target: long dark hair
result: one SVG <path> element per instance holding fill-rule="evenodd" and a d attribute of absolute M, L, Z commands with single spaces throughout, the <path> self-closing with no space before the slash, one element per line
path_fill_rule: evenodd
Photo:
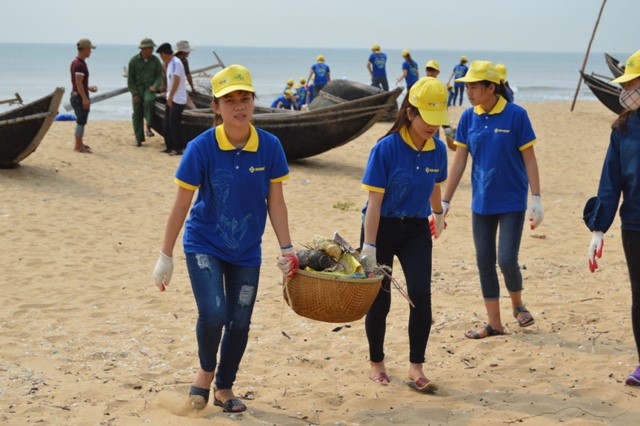
<path fill-rule="evenodd" d="M 379 139 L 380 140 L 389 135 L 394 133 L 398 133 L 404 126 L 408 128 L 411 126 L 411 122 L 409 119 L 407 109 L 411 108 L 412 113 L 415 115 L 419 114 L 418 108 L 414 106 L 409 103 L 409 93 L 407 93 L 404 98 L 400 107 L 395 121 L 392 126 L 386 134 Z"/>
<path fill-rule="evenodd" d="M 417 68 L 417 63 L 411 58 L 411 54 L 409 52 L 405 57 L 406 60 L 410 63 L 412 67 Z"/>
<path fill-rule="evenodd" d="M 221 115 L 217 113 L 213 107 L 213 103 L 217 106 L 219 105 L 219 98 L 218 98 L 214 96 L 212 102 L 212 108 L 214 116 L 213 126 L 217 126 L 223 124 L 223 120 Z M 257 97 L 256 94 L 252 92 L 252 94 L 254 101 Z M 251 120 L 251 121 L 252 125 L 254 122 L 253 116 Z"/>
<path fill-rule="evenodd" d="M 495 93 L 501 96 L 508 102 L 510 102 L 508 94 L 508 92 L 504 83 L 496 83 L 486 80 L 481 81 L 481 82 L 484 86 L 488 88 L 492 85 L 495 85 Z"/>
<path fill-rule="evenodd" d="M 630 116 L 637 111 L 631 110 L 626 110 L 620 114 L 617 119 L 613 122 L 612 127 L 613 130 L 619 130 L 623 132 L 625 135 L 627 132 L 627 122 Z"/>

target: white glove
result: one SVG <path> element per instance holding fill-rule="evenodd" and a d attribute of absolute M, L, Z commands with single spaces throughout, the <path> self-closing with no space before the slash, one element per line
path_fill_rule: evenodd
<path fill-rule="evenodd" d="M 588 255 L 589 270 L 593 273 L 598 267 L 597 263 L 596 258 L 601 258 L 603 250 L 604 238 L 603 232 L 599 231 L 592 231 L 592 239 L 590 245 Z"/>
<path fill-rule="evenodd" d="M 441 200 L 442 212 L 442 214 L 443 220 L 446 215 L 447 215 L 450 208 L 450 202 L 446 200 Z"/>
<path fill-rule="evenodd" d="M 541 195 L 532 195 L 529 205 L 529 212 L 528 212 L 530 223 L 531 230 L 537 228 L 542 222 L 544 218 L 544 214 L 541 201 Z"/>
<path fill-rule="evenodd" d="M 299 267 L 299 261 L 292 244 L 288 246 L 281 249 L 281 255 L 278 257 L 277 264 L 278 267 L 287 278 L 292 278 L 295 274 Z"/>
<path fill-rule="evenodd" d="M 160 255 L 156 263 L 153 273 L 155 283 L 161 291 L 165 291 L 165 287 L 169 285 L 171 278 L 173 270 L 173 261 L 172 257 L 168 256 L 161 251 L 160 250 Z"/>
<path fill-rule="evenodd" d="M 368 277 L 374 274 L 377 263 L 376 255 L 377 251 L 376 246 L 368 243 L 363 243 L 360 255 L 360 262 L 362 265 L 366 276 Z"/>
<path fill-rule="evenodd" d="M 437 213 L 434 212 L 429 221 L 430 226 L 430 230 L 433 237 L 437 239 L 441 235 L 443 231 L 446 227 L 446 224 L 443 212 Z"/>

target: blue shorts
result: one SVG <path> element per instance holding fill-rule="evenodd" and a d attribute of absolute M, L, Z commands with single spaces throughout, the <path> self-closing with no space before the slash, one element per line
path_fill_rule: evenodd
<path fill-rule="evenodd" d="M 71 94 L 70 102 L 74 110 L 76 117 L 76 123 L 79 125 L 85 125 L 87 122 L 89 113 L 89 109 L 84 110 L 83 106 L 82 99 L 78 94 Z"/>

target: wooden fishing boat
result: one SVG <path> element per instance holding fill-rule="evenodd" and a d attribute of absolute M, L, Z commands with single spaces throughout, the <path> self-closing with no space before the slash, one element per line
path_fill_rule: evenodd
<path fill-rule="evenodd" d="M 617 78 L 621 76 L 624 72 L 625 65 L 620 63 L 621 62 L 612 56 L 606 53 L 604 53 L 606 63 L 615 78 Z"/>
<path fill-rule="evenodd" d="M 618 114 L 622 113 L 625 109 L 620 105 L 619 98 L 621 88 L 617 86 L 612 85 L 606 81 L 599 78 L 593 75 L 588 75 L 581 72 L 582 77 L 586 84 L 598 99 L 608 108 L 615 113 Z"/>
<path fill-rule="evenodd" d="M 396 105 L 396 99 L 403 90 L 399 88 L 395 90 L 308 111 L 268 112 L 254 112 L 254 125 L 279 137 L 288 160 L 295 160 L 314 156 L 345 144 L 362 134 L 377 122 L 391 108 Z M 187 142 L 213 126 L 213 114 L 211 109 L 185 110 L 182 117 L 183 142 Z M 155 104 L 153 127 L 158 133 L 163 134 L 163 121 L 165 109 L 164 100 L 159 98 Z"/>
<path fill-rule="evenodd" d="M 309 105 L 309 109 L 315 109 L 327 106 L 354 100 L 384 92 L 383 89 L 362 83 L 343 79 L 340 79 L 331 81 L 325 85 L 319 94 Z M 382 117 L 380 121 L 391 122 L 395 121 L 397 116 L 398 108 L 396 104 Z"/>
<path fill-rule="evenodd" d="M 9 168 L 16 167 L 18 163 L 35 151 L 45 135 L 57 114 L 64 92 L 64 88 L 56 88 L 54 92 L 40 99 L 25 105 L 0 113 L 0 168 Z"/>

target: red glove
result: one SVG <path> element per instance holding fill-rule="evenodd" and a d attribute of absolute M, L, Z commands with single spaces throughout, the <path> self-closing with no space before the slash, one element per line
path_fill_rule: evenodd
<path fill-rule="evenodd" d="M 588 262 L 590 271 L 593 272 L 598 268 L 596 258 L 601 258 L 602 256 L 604 241 L 604 234 L 600 231 L 592 231 L 592 240 L 589 249 L 589 257 Z"/>
<path fill-rule="evenodd" d="M 278 258 L 277 265 L 287 279 L 291 279 L 299 268 L 299 261 L 292 245 L 281 248 L 281 254 Z"/>

